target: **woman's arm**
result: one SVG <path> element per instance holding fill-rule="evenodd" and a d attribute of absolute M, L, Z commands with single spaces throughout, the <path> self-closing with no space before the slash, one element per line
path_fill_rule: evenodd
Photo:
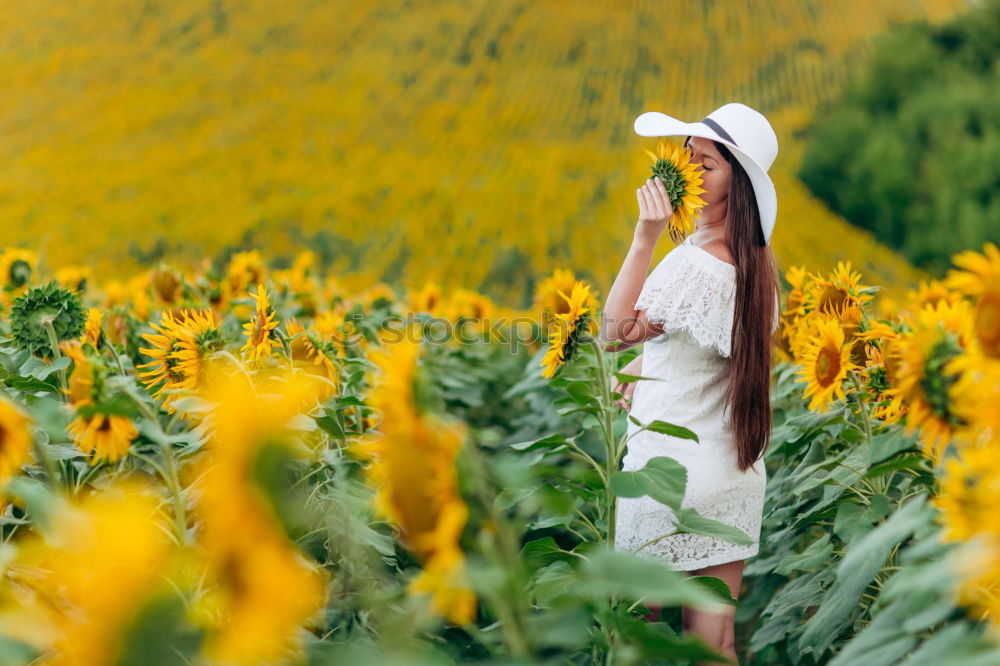
<path fill-rule="evenodd" d="M 659 180 L 650 179 L 637 192 L 640 214 L 629 251 L 605 301 L 600 334 L 601 342 L 607 351 L 620 351 L 663 333 L 662 325 L 648 322 L 645 310 L 636 310 L 634 306 L 648 274 L 654 248 L 672 212 L 665 188 Z"/>
<path fill-rule="evenodd" d="M 637 231 L 621 268 L 607 296 L 602 318 L 601 337 L 605 349 L 609 351 L 620 351 L 639 344 L 663 332 L 661 325 L 649 323 L 645 310 L 637 310 L 633 307 L 645 282 L 651 261 L 655 240 L 642 237 Z"/>

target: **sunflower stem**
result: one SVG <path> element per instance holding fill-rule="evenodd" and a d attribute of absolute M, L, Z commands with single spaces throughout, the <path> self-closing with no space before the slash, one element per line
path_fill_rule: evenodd
<path fill-rule="evenodd" d="M 111 356 L 114 358 L 122 376 L 127 377 L 129 376 L 121 360 L 120 356 L 114 348 L 114 347 L 109 345 L 110 349 Z"/>
<path fill-rule="evenodd" d="M 166 463 L 167 483 L 173 498 L 175 509 L 175 523 L 179 538 L 181 543 L 187 543 L 187 532 L 186 509 L 180 485 L 176 462 L 172 446 L 164 440 L 160 445 L 162 454 Z"/>
<path fill-rule="evenodd" d="M 54 493 L 61 493 L 63 489 L 58 481 L 56 469 L 54 462 L 47 449 L 47 444 L 42 442 L 36 437 L 34 442 L 37 455 L 41 461 L 51 488 Z"/>
<path fill-rule="evenodd" d="M 484 555 L 506 574 L 505 586 L 494 599 L 498 602 L 494 610 L 505 628 L 503 636 L 511 655 L 518 657 L 534 656 L 528 633 L 528 622 L 524 610 L 531 602 L 525 597 L 526 581 L 520 558 L 520 539 L 511 531 L 511 524 L 503 513 L 498 511 L 493 497 L 488 496 L 485 490 L 488 482 L 492 488 L 493 482 L 480 452 L 474 447 L 465 447 L 466 457 L 472 464 L 477 481 L 474 485 L 480 503 L 494 529 L 490 530 L 480 530 L 478 540 Z"/>
<path fill-rule="evenodd" d="M 47 334 L 52 352 L 54 362 L 62 358 L 57 335 L 50 317 L 46 316 L 39 320 Z M 56 372 L 59 383 L 63 391 L 63 401 L 67 399 L 68 386 L 64 370 L 58 370 Z"/>
<path fill-rule="evenodd" d="M 97 471 L 103 467 L 103 463 L 99 462 L 96 464 L 90 465 L 86 471 L 78 476 L 73 488 L 73 495 L 75 496 L 79 494 L 80 490 L 85 484 Z"/>
<path fill-rule="evenodd" d="M 616 453 L 617 447 L 613 437 L 613 429 L 608 401 L 611 389 L 606 364 L 606 358 L 596 337 L 590 344 L 594 347 L 599 373 L 599 384 L 598 399 L 601 410 L 601 418 L 602 432 L 606 453 L 606 469 L 604 477 L 605 485 L 605 518 L 607 522 L 607 543 L 614 543 L 615 536 L 616 498 L 610 487 L 610 477 L 617 470 L 618 464 Z"/>
<path fill-rule="evenodd" d="M 289 363 L 289 367 L 294 369 L 294 364 L 290 344 L 286 335 L 281 331 L 279 327 L 274 327 L 273 332 L 282 344 L 284 350 Z"/>
<path fill-rule="evenodd" d="M 870 446 L 872 442 L 872 428 L 868 412 L 867 403 L 860 395 L 863 391 L 863 387 L 860 380 L 855 372 L 850 372 L 852 381 L 856 389 L 855 397 L 861 417 L 867 443 Z"/>
<path fill-rule="evenodd" d="M 869 415 L 868 404 L 861 396 L 863 390 L 863 386 L 856 372 L 850 372 L 851 380 L 855 388 L 854 396 L 862 419 L 862 423 L 868 448 L 870 449 L 872 444 L 872 428 Z M 879 482 L 879 487 L 880 491 L 886 490 Z"/>
<path fill-rule="evenodd" d="M 175 528 L 177 536 L 181 543 L 187 543 L 187 530 L 186 511 L 183 499 L 173 450 L 161 425 L 157 416 L 135 391 L 125 388 L 124 393 L 136 404 L 140 411 L 157 431 L 156 439 L 165 463 L 165 468 L 154 466 L 161 474 L 171 493 L 174 505 Z"/>

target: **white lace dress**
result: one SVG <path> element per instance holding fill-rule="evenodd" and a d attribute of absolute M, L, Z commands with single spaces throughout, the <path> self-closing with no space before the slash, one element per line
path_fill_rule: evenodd
<path fill-rule="evenodd" d="M 664 334 L 645 341 L 641 376 L 662 379 L 636 382 L 630 413 L 644 424 L 657 419 L 687 427 L 699 435 L 699 443 L 645 430 L 630 438 L 622 466 L 627 472 L 641 469 L 651 457 L 666 456 L 675 459 L 687 468 L 687 485 L 682 507 L 691 507 L 704 516 L 724 522 L 746 532 L 755 542 L 742 547 L 716 538 L 690 534 L 671 535 L 637 551 L 641 554 L 665 561 L 675 570 L 690 570 L 751 557 L 758 552 L 766 476 L 762 458 L 744 473 L 738 469 L 734 437 L 730 430 L 729 410 L 723 406 L 729 377 L 729 359 L 734 311 L 735 267 L 698 246 L 688 238 L 668 253 L 647 278 L 634 307 L 646 310 L 649 321 L 663 322 Z M 648 542 L 673 530 L 673 510 L 648 496 L 618 499 L 615 548 L 635 551 Z M 629 420 L 627 433 L 630 437 L 639 427 Z"/>

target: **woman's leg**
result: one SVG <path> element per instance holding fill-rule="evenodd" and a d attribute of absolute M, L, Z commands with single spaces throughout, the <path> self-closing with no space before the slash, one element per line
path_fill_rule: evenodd
<path fill-rule="evenodd" d="M 738 663 L 735 645 L 734 616 L 736 607 L 728 606 L 721 613 L 712 613 L 684 606 L 682 610 L 682 614 L 684 630 L 698 635 L 707 643 L 732 659 L 734 663 Z M 745 560 L 736 561 L 689 571 L 689 575 L 705 575 L 719 578 L 729 585 L 732 598 L 738 598 L 740 591 Z M 718 662 L 703 662 L 709 664 Z"/>
<path fill-rule="evenodd" d="M 662 607 L 658 606 L 650 605 L 646 605 L 650 612 L 644 615 L 643 619 L 649 622 L 659 622 L 661 618 Z"/>

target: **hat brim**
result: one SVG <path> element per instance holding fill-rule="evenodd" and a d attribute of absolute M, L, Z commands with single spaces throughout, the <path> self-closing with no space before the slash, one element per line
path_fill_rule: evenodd
<path fill-rule="evenodd" d="M 696 136 L 713 140 L 726 145 L 733 153 L 750 178 L 757 202 L 760 215 L 761 227 L 766 244 L 769 244 L 776 218 L 777 208 L 776 190 L 768 172 L 753 159 L 730 141 L 722 137 L 709 126 L 700 122 L 688 123 L 659 112 L 652 111 L 643 113 L 637 117 L 634 123 L 634 130 L 637 135 L 651 137 L 680 136 Z"/>

